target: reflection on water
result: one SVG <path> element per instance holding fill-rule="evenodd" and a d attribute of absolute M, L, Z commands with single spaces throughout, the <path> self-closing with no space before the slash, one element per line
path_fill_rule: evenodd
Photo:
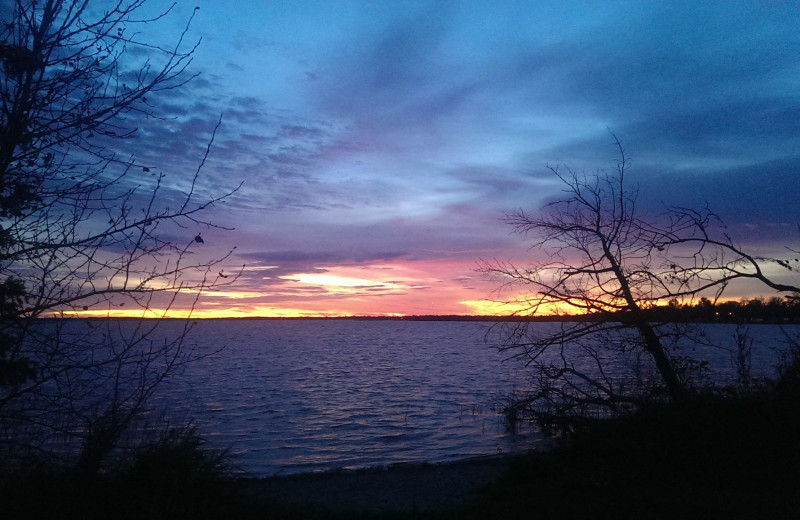
<path fill-rule="evenodd" d="M 468 322 L 238 320 L 199 322 L 192 335 L 201 350 L 212 351 L 224 345 L 226 349 L 190 365 L 184 375 L 169 382 L 161 394 L 165 405 L 188 414 L 214 446 L 230 447 L 237 463 L 252 474 L 265 475 L 421 461 L 432 462 L 525 449 L 538 441 L 530 432 L 508 436 L 494 409 L 495 400 L 524 385 L 524 370 L 515 363 L 501 363 L 502 357 L 484 342 L 486 325 Z"/>
<path fill-rule="evenodd" d="M 212 320 L 198 322 L 191 337 L 208 356 L 188 366 L 186 372 L 166 383 L 158 398 L 171 413 L 191 418 L 213 447 L 230 448 L 237 465 L 257 476 L 419 461 L 437 462 L 472 456 L 526 449 L 543 440 L 531 432 L 509 435 L 495 411 L 498 400 L 525 386 L 525 369 L 517 362 L 502 363 L 502 356 L 485 341 L 488 324 L 469 322 L 438 322 L 350 320 Z M 770 347 L 782 343 L 778 327 L 754 327 L 755 344 L 753 364 L 763 372 L 774 365 L 778 355 Z M 707 339 L 718 344 L 730 345 L 734 325 L 705 326 Z M 723 368 L 721 376 L 733 374 L 729 352 L 718 350 L 692 354 L 715 361 L 712 365 Z M 165 334 L 172 324 L 166 323 Z"/>

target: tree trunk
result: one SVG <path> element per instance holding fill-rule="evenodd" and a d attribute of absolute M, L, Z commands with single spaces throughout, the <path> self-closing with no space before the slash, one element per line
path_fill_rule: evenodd
<path fill-rule="evenodd" d="M 679 379 L 652 325 L 646 322 L 638 322 L 637 328 L 642 337 L 645 342 L 645 348 L 652 357 L 661 376 L 667 388 L 668 393 L 672 399 L 677 401 L 684 400 L 688 397 L 688 392 L 686 388 Z"/>

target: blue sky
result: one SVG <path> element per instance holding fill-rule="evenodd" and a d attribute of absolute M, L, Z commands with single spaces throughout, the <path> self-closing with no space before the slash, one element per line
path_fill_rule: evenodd
<path fill-rule="evenodd" d="M 766 253 L 800 243 L 800 4 L 793 2 L 433 2 L 401 1 L 357 2 L 181 1 L 167 19 L 143 32 L 154 40 L 173 41 L 198 5 L 187 40 L 203 39 L 191 67 L 200 77 L 157 101 L 173 119 L 144 127 L 133 145 L 137 156 L 160 166 L 177 188 L 198 161 L 220 114 L 224 120 L 202 178 L 208 192 L 245 183 L 211 218 L 235 231 L 203 231 L 208 248 L 238 246 L 231 264 L 249 265 L 237 286 L 204 300 L 205 307 L 234 315 L 265 314 L 471 313 L 483 309 L 477 302 L 490 296 L 493 286 L 473 271 L 481 259 L 535 260 L 536 254 L 500 220 L 507 211 L 536 208 L 559 191 L 548 165 L 565 164 L 578 171 L 614 167 L 617 159 L 610 131 L 620 138 L 630 161 L 630 179 L 639 186 L 642 211 L 657 212 L 669 205 L 710 206 L 724 219 L 732 236 Z M 151 0 L 148 7 L 155 10 L 170 3 Z"/>

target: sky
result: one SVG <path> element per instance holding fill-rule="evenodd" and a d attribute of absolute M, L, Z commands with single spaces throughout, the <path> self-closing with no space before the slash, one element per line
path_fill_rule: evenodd
<path fill-rule="evenodd" d="M 566 165 L 579 172 L 615 167 L 618 157 L 611 133 L 620 138 L 630 164 L 629 179 L 639 189 L 639 211 L 658 212 L 670 205 L 711 208 L 723 219 L 731 236 L 759 253 L 777 253 L 800 240 L 800 2 L 786 2 L 266 1 L 180 1 L 167 18 L 144 30 L 149 39 L 175 42 L 185 21 L 195 14 L 185 41 L 202 40 L 189 70 L 200 75 L 180 90 L 171 91 L 157 101 L 170 118 L 142 127 L 133 144 L 140 160 L 156 164 L 172 187 L 183 189 L 196 168 L 218 118 L 223 120 L 200 178 L 202 195 L 242 186 L 206 217 L 230 230 L 197 228 L 205 240 L 197 254 L 213 256 L 237 247 L 222 268 L 231 274 L 245 266 L 235 283 L 203 294 L 194 316 L 294 316 L 484 314 L 510 311 L 496 304 L 498 284 L 475 270 L 484 261 L 536 262 L 544 257 L 502 220 L 516 209 L 537 210 L 561 190 L 548 166 Z M 731 289 L 731 297 L 752 295 L 752 288 Z M 171 3 L 151 0 L 147 8 L 156 11 Z"/>

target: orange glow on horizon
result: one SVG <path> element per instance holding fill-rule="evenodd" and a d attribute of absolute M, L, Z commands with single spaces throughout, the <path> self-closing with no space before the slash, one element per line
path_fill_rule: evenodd
<path fill-rule="evenodd" d="M 417 312 L 383 312 L 337 309 L 332 307 L 319 309 L 269 306 L 260 305 L 227 307 L 207 302 L 211 306 L 191 309 L 168 308 L 128 309 L 117 308 L 107 309 L 66 311 L 61 313 L 52 313 L 53 317 L 93 318 L 198 319 L 251 318 L 315 318 L 370 317 L 400 317 L 426 315 L 459 316 L 506 316 L 517 315 L 524 316 L 529 314 L 527 306 L 521 303 L 497 302 L 489 300 L 466 300 L 457 302 L 463 308 L 462 312 L 421 313 Z M 536 314 L 540 316 L 566 314 L 553 307 L 547 312 L 540 312 Z"/>
<path fill-rule="evenodd" d="M 487 299 L 495 287 L 475 273 L 473 260 L 453 259 L 317 266 L 318 272 L 304 272 L 272 278 L 257 275 L 249 277 L 247 284 L 207 288 L 198 295 L 196 290 L 180 291 L 188 297 L 182 304 L 179 299 L 163 306 L 152 300 L 150 309 L 135 306 L 123 307 L 114 305 L 64 312 L 64 316 L 91 318 L 266 318 L 377 317 L 428 316 L 478 316 L 527 315 L 526 306 L 521 303 L 501 303 Z M 270 271 L 257 266 L 250 273 Z M 558 314 L 554 308 L 549 314 Z"/>
<path fill-rule="evenodd" d="M 504 301 L 482 300 L 469 300 L 460 302 L 472 309 L 471 315 L 486 316 L 526 316 L 533 315 L 529 304 L 522 301 Z M 541 305 L 535 314 L 537 316 L 555 316 L 569 314 L 564 307 L 556 304 Z M 571 314 L 582 314 L 577 312 L 571 312 Z"/>
<path fill-rule="evenodd" d="M 180 319 L 231 318 L 288 318 L 442 316 L 534 316 L 523 288 L 505 288 L 500 296 L 496 282 L 484 279 L 475 272 L 473 261 L 461 259 L 416 260 L 381 263 L 351 263 L 339 265 L 321 265 L 312 270 L 271 278 L 260 275 L 270 270 L 256 266 L 241 283 L 208 288 L 198 294 L 198 290 L 183 290 L 178 293 L 166 292 L 153 295 L 148 310 L 136 305 L 122 306 L 124 302 L 91 306 L 86 310 L 64 311 L 63 316 L 90 318 L 176 318 Z M 564 305 L 551 304 L 537 308 L 536 316 L 560 316 L 581 314 L 580 309 Z M 667 300 L 657 304 L 666 305 Z"/>
<path fill-rule="evenodd" d="M 85 318 L 186 319 L 264 318 L 319 318 L 378 317 L 435 316 L 531 316 L 530 307 L 522 301 L 516 302 L 512 301 L 504 302 L 485 299 L 457 301 L 460 312 L 382 312 L 376 309 L 374 303 L 359 301 L 363 305 L 359 306 L 350 301 L 348 308 L 327 307 L 317 302 L 312 302 L 305 308 L 294 306 L 271 306 L 259 304 L 228 306 L 220 302 L 202 302 L 193 309 L 151 307 L 146 309 L 138 308 L 112 308 L 64 311 L 51 313 L 48 317 Z M 553 316 L 576 315 L 581 313 L 573 311 L 569 312 L 557 305 L 542 306 L 535 315 L 540 317 Z M 720 298 L 719 302 L 739 300 L 735 298 Z M 667 302 L 659 302 L 659 305 L 667 305 Z M 236 299 L 235 295 L 227 297 Z"/>

